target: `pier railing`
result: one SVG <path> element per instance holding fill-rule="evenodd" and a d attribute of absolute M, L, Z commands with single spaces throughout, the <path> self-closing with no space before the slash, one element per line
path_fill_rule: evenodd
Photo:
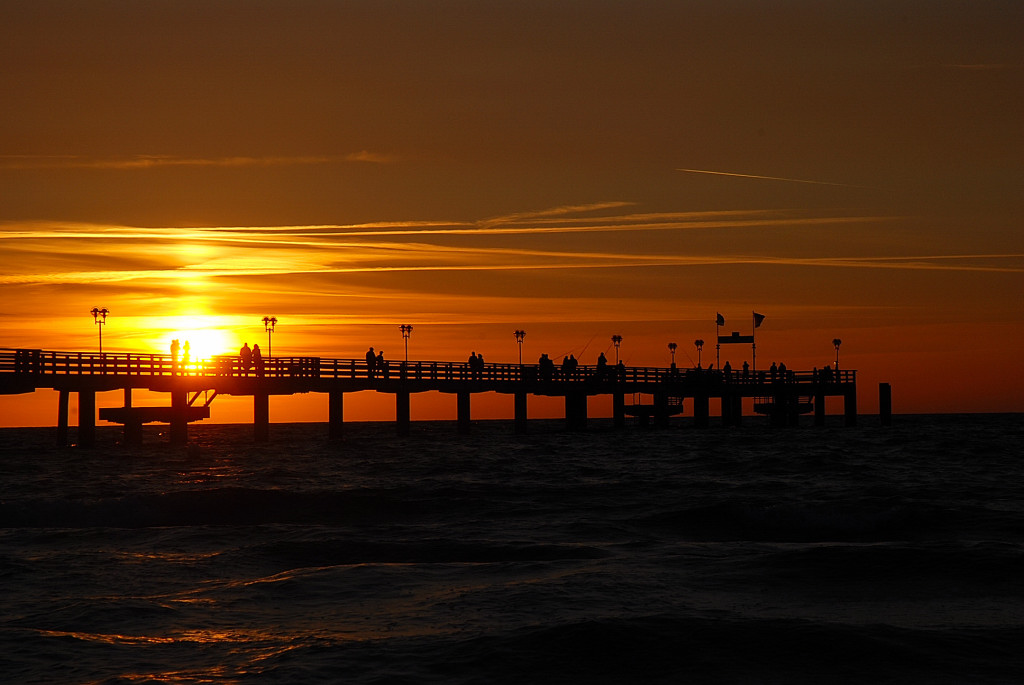
<path fill-rule="evenodd" d="M 390 361 L 372 369 L 365 358 L 270 357 L 257 364 L 244 365 L 239 355 L 225 355 L 204 359 L 176 358 L 167 354 L 70 352 L 23 349 L 0 349 L 0 374 L 14 374 L 28 377 L 35 376 L 169 377 L 178 376 L 205 378 L 307 378 L 363 380 L 470 381 L 498 382 L 545 381 L 569 383 L 580 382 L 617 382 L 641 384 L 703 381 L 738 385 L 844 383 L 855 383 L 855 370 L 792 371 L 776 372 L 762 370 L 745 372 L 692 368 L 601 366 L 578 365 L 572 369 L 532 364 L 487 363 L 474 367 L 467 362 L 425 361 Z"/>

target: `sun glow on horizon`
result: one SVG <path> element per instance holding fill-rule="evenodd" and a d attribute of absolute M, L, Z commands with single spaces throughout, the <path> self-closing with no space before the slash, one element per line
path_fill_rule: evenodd
<path fill-rule="evenodd" d="M 180 345 L 179 354 L 183 356 L 187 342 L 189 358 L 193 360 L 209 359 L 213 356 L 236 353 L 238 346 L 237 324 L 230 318 L 214 315 L 177 315 L 166 317 L 143 317 L 136 322 L 141 332 L 138 338 L 139 344 L 155 353 L 170 354 L 173 340 L 177 339 Z"/>

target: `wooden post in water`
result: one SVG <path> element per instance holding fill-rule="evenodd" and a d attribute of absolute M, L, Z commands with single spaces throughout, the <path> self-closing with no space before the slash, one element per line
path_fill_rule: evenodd
<path fill-rule="evenodd" d="M 332 391 L 329 391 L 329 439 L 339 441 L 343 439 L 344 429 L 343 411 L 344 407 L 343 403 L 344 393 L 341 391 Z"/>
<path fill-rule="evenodd" d="M 890 426 L 892 418 L 891 385 L 888 383 L 879 383 L 879 411 L 880 421 L 882 426 Z"/>
<path fill-rule="evenodd" d="M 79 396 L 78 409 L 78 446 L 81 447 L 91 448 L 95 446 L 96 396 L 94 391 L 79 390 L 78 394 Z"/>

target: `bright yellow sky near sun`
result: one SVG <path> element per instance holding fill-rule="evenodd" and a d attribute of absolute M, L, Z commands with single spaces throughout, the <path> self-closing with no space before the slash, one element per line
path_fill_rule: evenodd
<path fill-rule="evenodd" d="M 95 350 L 98 330 L 88 310 L 100 305 L 111 312 L 103 331 L 105 350 L 167 352 L 171 339 L 189 340 L 194 357 L 233 352 L 244 342 L 265 344 L 264 315 L 277 316 L 274 355 L 360 356 L 370 344 L 400 357 L 399 323 L 413 324 L 410 358 L 463 360 L 472 349 L 494 362 L 517 359 L 514 329 L 525 329 L 524 357 L 575 355 L 590 364 L 618 333 L 627 364 L 666 366 L 669 342 L 678 342 L 677 363 L 695 362 L 694 339 L 714 340 L 716 312 L 727 318 L 725 332 L 750 330 L 752 310 L 767 315 L 758 333 L 758 361 L 806 369 L 833 361 L 832 338 L 841 337 L 844 366 L 861 370 L 863 411 L 873 411 L 876 382 L 892 382 L 898 412 L 1024 411 L 1020 342 L 1024 329 L 1024 43 L 1024 6 L 1017 2 L 752 3 L 744 2 L 275 2 L 0 2 L 0 256 L 0 347 Z M 53 423 L 52 398 L 0 397 L 0 425 Z M 274 419 L 322 419 L 306 398 Z M 346 405 L 356 417 L 373 417 L 381 402 L 370 396 Z M 751 350 L 723 346 L 723 360 L 742 363 Z M 251 408 L 217 414 L 215 420 L 244 420 Z"/>

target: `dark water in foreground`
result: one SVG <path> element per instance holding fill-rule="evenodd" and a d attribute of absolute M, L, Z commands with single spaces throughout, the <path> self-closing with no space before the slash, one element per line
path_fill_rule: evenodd
<path fill-rule="evenodd" d="M 515 436 L 510 423 L 478 423 L 470 436 L 457 436 L 451 423 L 414 424 L 412 437 L 397 439 L 390 424 L 353 424 L 343 445 L 330 445 L 323 424 L 273 425 L 271 444 L 253 445 L 249 426 L 194 426 L 198 455 L 160 443 L 154 432 L 140 449 L 115 446 L 117 432 L 100 433 L 101 447 L 93 451 L 51 449 L 52 429 L 0 429 L 0 680 L 9 683 L 334 683 L 743 683 L 842 682 L 1024 683 L 1024 416 L 896 417 L 896 426 L 885 430 L 865 416 L 859 428 L 626 429 L 570 433 L 539 421 L 529 436 Z"/>

